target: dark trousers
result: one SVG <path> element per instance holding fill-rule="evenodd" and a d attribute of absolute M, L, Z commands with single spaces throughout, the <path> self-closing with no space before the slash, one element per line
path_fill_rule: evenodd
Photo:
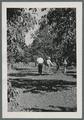
<path fill-rule="evenodd" d="M 38 64 L 38 73 L 42 74 L 42 70 L 43 64 Z"/>

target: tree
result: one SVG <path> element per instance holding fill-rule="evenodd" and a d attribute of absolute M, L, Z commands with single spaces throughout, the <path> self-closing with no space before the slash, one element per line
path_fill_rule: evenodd
<path fill-rule="evenodd" d="M 50 56 L 52 60 L 56 62 L 56 63 L 60 65 L 62 64 L 64 59 L 67 58 L 68 58 L 68 60 L 71 64 L 72 62 L 76 63 L 76 9 L 74 8 L 59 8 L 53 9 L 54 8 L 50 9 L 47 15 L 46 16 L 42 16 L 39 25 L 40 23 L 40 27 L 39 29 L 36 33 L 36 34 L 34 35 L 38 37 L 34 37 L 33 36 L 34 40 L 31 46 L 32 52 L 32 54 L 37 55 L 38 55 L 38 51 L 44 56 Z"/>
<path fill-rule="evenodd" d="M 12 63 L 15 62 L 23 61 L 27 62 L 28 58 L 29 60 L 30 54 L 25 51 L 29 51 L 25 49 L 28 49 L 26 44 L 25 41 L 25 34 L 29 32 L 30 29 L 34 29 L 33 28 L 36 23 L 36 21 L 34 17 L 32 17 L 32 16 L 29 12 L 22 8 L 7 8 L 7 52 L 8 62 Z M 25 54 L 26 53 L 28 54 Z"/>
<path fill-rule="evenodd" d="M 76 62 L 76 10 L 74 7 L 73 9 L 69 8 L 59 8 L 55 9 L 54 10 L 52 9 L 50 10 L 47 16 L 49 25 L 53 26 L 51 28 L 51 32 L 54 37 L 53 38 L 53 43 L 54 47 L 53 45 L 54 49 L 56 46 L 57 50 L 59 47 L 58 54 L 61 54 L 59 55 L 61 56 L 57 55 L 58 57 L 58 59 L 60 58 L 61 60 L 68 57 L 70 62 Z M 72 60 L 71 61 L 72 56 L 71 58 L 72 55 L 74 59 Z M 56 55 L 57 53 L 56 51 Z"/>

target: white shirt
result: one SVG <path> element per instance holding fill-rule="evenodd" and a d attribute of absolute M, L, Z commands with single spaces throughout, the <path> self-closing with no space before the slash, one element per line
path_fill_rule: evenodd
<path fill-rule="evenodd" d="M 48 59 L 47 62 L 48 65 L 53 65 L 51 61 Z"/>
<path fill-rule="evenodd" d="M 67 62 L 68 61 L 64 60 L 64 65 L 67 65 Z"/>
<path fill-rule="evenodd" d="M 38 59 L 37 57 L 37 63 L 39 64 L 43 64 L 44 61 L 43 58 L 39 57 Z"/>

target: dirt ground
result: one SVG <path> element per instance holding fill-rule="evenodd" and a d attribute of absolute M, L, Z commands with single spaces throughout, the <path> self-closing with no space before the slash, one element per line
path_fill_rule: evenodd
<path fill-rule="evenodd" d="M 14 91 L 12 97 L 10 95 L 10 99 L 8 102 L 8 111 L 13 112 L 21 112 L 19 111 L 30 112 L 74 112 L 77 110 L 77 106 L 76 91 L 77 93 L 76 86 L 76 69 L 73 67 L 69 67 L 67 68 L 67 72 L 65 75 L 63 72 L 63 67 L 60 68 L 57 72 L 53 72 L 53 68 L 52 67 L 50 73 L 47 73 L 47 69 L 43 68 L 43 73 L 44 74 L 40 75 L 38 73 L 37 67 L 29 65 L 24 65 L 18 64 L 20 65 L 14 65 L 16 66 L 12 69 L 9 69 L 8 72 L 8 82 L 12 83 L 11 84 L 11 87 Z"/>

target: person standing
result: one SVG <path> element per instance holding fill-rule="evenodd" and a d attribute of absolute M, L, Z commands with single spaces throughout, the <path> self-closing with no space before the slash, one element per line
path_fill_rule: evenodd
<path fill-rule="evenodd" d="M 37 58 L 38 69 L 38 73 L 41 74 L 42 74 L 42 70 L 44 61 L 42 57 L 38 57 L 40 58 Z"/>
<path fill-rule="evenodd" d="M 51 60 L 49 56 L 47 60 L 48 70 L 48 74 L 50 71 L 51 66 L 53 66 L 53 62 L 52 64 Z"/>
<path fill-rule="evenodd" d="M 66 67 L 67 69 L 67 59 L 64 59 L 64 73 L 65 75 L 67 71 Z"/>

